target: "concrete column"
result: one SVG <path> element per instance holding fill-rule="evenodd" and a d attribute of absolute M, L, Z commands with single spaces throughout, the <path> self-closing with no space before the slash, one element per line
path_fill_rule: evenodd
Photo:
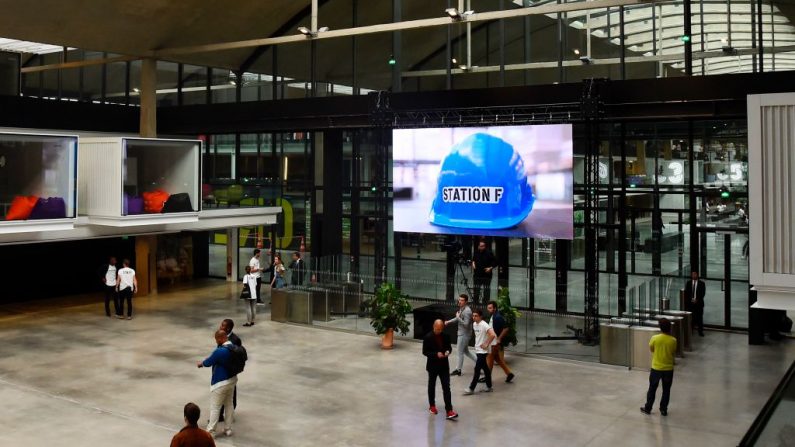
<path fill-rule="evenodd" d="M 138 296 L 142 296 L 157 293 L 156 259 L 157 247 L 157 236 L 149 235 L 151 236 L 137 236 L 135 240 L 135 253 L 136 261 L 133 267 L 136 271 L 136 276 L 138 284 Z"/>
<path fill-rule="evenodd" d="M 226 246 L 227 260 L 227 281 L 236 282 L 238 278 L 237 275 L 237 267 L 239 263 L 239 251 L 238 247 L 239 239 L 239 228 L 227 229 L 227 242 Z"/>
<path fill-rule="evenodd" d="M 156 111 L 157 103 L 156 98 L 157 70 L 156 59 L 142 59 L 141 76 L 140 75 L 141 84 L 139 88 L 140 92 L 140 128 L 139 133 L 141 137 L 153 138 L 157 136 L 156 119 Z"/>

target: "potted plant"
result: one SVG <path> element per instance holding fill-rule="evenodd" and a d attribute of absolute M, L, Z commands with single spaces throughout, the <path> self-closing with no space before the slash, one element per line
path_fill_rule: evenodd
<path fill-rule="evenodd" d="M 394 284 L 388 283 L 383 283 L 376 291 L 375 295 L 367 304 L 371 320 L 370 324 L 375 330 L 377 334 L 382 335 L 382 349 L 390 349 L 393 347 L 394 333 L 395 330 L 399 331 L 402 336 L 408 332 L 410 323 L 406 318 L 406 314 L 412 311 L 412 307 L 406 296 L 397 289 Z"/>
<path fill-rule="evenodd" d="M 502 346 L 507 346 L 516 345 L 518 341 L 517 339 L 516 326 L 517 318 L 521 316 L 520 312 L 516 308 L 512 307 L 509 295 L 509 289 L 506 287 L 500 287 L 498 293 L 498 298 L 496 301 L 498 310 L 502 315 L 506 322 L 509 331 L 502 341 Z"/>

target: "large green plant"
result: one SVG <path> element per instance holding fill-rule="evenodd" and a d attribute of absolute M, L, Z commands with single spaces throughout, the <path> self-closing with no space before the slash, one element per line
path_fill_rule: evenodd
<path fill-rule="evenodd" d="M 506 287 L 499 287 L 498 299 L 496 301 L 499 312 L 501 313 L 506 322 L 509 332 L 503 339 L 502 344 L 504 346 L 516 345 L 518 341 L 516 333 L 516 326 L 517 318 L 521 316 L 520 312 L 516 308 L 512 307 L 509 294 L 509 289 Z"/>
<path fill-rule="evenodd" d="M 388 283 L 383 283 L 376 291 L 375 295 L 368 304 L 371 321 L 371 325 L 379 335 L 385 334 L 389 329 L 393 329 L 403 335 L 409 332 L 410 323 L 406 318 L 406 314 L 412 311 L 412 307 L 406 296 L 397 289 L 394 284 Z"/>

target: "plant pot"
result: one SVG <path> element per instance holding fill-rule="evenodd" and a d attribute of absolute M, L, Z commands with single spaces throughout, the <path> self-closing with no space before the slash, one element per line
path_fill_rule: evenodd
<path fill-rule="evenodd" d="M 390 328 L 391 329 L 388 329 L 386 333 L 382 335 L 382 343 L 381 348 L 386 350 L 387 349 L 391 349 L 393 348 L 394 340 L 394 329 Z"/>

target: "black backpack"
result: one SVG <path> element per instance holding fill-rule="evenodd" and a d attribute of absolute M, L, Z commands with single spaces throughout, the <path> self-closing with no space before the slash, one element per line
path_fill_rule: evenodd
<path fill-rule="evenodd" d="M 230 378 L 237 375 L 243 371 L 247 360 L 247 352 L 244 347 L 231 344 L 225 344 L 224 347 L 230 351 L 230 357 L 228 361 L 224 366 Z"/>
<path fill-rule="evenodd" d="M 192 207 L 189 194 L 185 193 L 179 193 L 169 196 L 169 197 L 164 204 L 162 211 L 163 213 L 184 212 L 189 212 L 193 211 L 193 207 Z"/>

